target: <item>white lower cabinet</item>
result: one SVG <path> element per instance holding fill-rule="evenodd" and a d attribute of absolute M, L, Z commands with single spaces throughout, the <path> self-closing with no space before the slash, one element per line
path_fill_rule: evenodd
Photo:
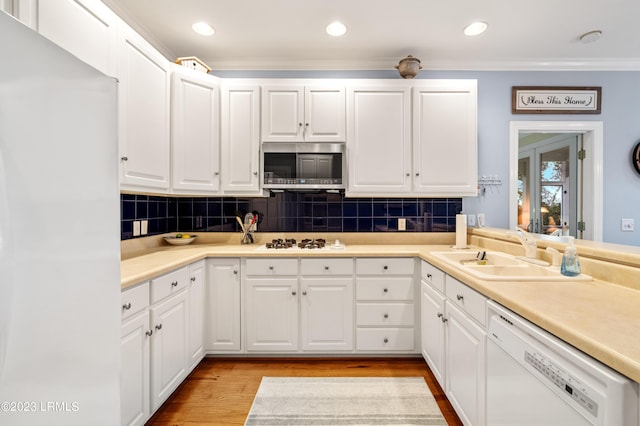
<path fill-rule="evenodd" d="M 236 257 L 227 259 L 207 259 L 207 281 L 205 295 L 206 302 L 205 323 L 205 351 L 215 353 L 236 352 L 241 350 L 241 303 L 240 262 Z"/>
<path fill-rule="evenodd" d="M 422 268 L 421 301 L 422 354 L 464 425 L 486 425 L 485 403 L 486 397 L 485 383 L 486 379 L 486 337 L 485 324 L 486 298 L 459 281 L 447 275 L 423 261 Z"/>
<path fill-rule="evenodd" d="M 205 260 L 189 264 L 188 317 L 189 320 L 188 327 L 189 332 L 188 337 L 188 371 L 192 371 L 204 357 L 204 323 L 205 305 L 206 277 Z"/>
<path fill-rule="evenodd" d="M 353 305 L 354 301 L 353 290 L 353 259 L 326 259 L 301 259 L 301 277 L 300 281 L 301 295 L 301 323 L 302 351 L 351 351 L 353 347 Z"/>
<path fill-rule="evenodd" d="M 412 353 L 416 352 L 416 316 L 418 312 L 415 308 L 415 260 L 411 258 L 362 258 L 356 260 L 356 349 L 360 352 L 393 352 Z"/>
<path fill-rule="evenodd" d="M 129 288 L 122 292 L 121 367 L 121 425 L 143 425 L 153 413 L 171 394 L 204 356 L 203 335 L 205 261 L 200 261 L 155 278 L 149 281 Z"/>
<path fill-rule="evenodd" d="M 353 259 L 293 259 L 268 259 L 247 259 L 245 264 L 244 303 L 246 334 L 246 347 L 248 352 L 306 352 L 349 351 L 353 350 Z"/>
<path fill-rule="evenodd" d="M 150 415 L 150 382 L 149 378 L 150 370 L 150 340 L 151 334 L 149 313 L 148 309 L 149 303 L 149 283 L 146 282 L 122 292 L 121 358 L 120 386 L 121 410 L 121 425 L 134 426 L 143 425 Z"/>

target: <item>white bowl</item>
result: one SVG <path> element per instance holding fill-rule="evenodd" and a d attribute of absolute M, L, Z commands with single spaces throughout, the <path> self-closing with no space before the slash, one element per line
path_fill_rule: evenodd
<path fill-rule="evenodd" d="M 189 244 L 194 241 L 197 236 L 193 234 L 190 238 L 186 238 L 171 236 L 165 236 L 164 239 L 166 242 L 172 245 L 185 245 Z"/>

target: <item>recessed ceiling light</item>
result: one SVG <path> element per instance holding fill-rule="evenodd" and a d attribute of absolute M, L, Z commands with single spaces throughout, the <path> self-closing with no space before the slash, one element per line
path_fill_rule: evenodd
<path fill-rule="evenodd" d="M 197 22 L 192 25 L 192 29 L 197 33 L 204 36 L 210 36 L 214 34 L 215 32 L 214 28 L 209 25 L 208 23 L 204 22 Z"/>
<path fill-rule="evenodd" d="M 480 22 L 476 22 L 472 23 L 465 27 L 464 32 L 465 35 L 470 36 L 474 36 L 478 35 L 482 33 L 487 29 L 488 25 L 487 23 L 479 21 Z"/>
<path fill-rule="evenodd" d="M 326 27 L 326 31 L 329 35 L 336 36 L 341 36 L 345 34 L 347 30 L 346 26 L 340 22 L 337 21 L 330 24 Z"/>
<path fill-rule="evenodd" d="M 600 39 L 602 35 L 602 31 L 598 30 L 593 30 L 595 31 L 591 31 L 584 34 L 579 37 L 580 41 L 585 44 L 592 43 Z"/>

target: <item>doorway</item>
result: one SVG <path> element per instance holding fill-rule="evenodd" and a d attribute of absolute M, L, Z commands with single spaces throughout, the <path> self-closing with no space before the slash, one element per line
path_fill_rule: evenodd
<path fill-rule="evenodd" d="M 580 152 L 582 152 L 582 134 L 570 133 L 565 134 L 539 133 L 527 133 L 521 132 L 519 138 L 518 171 L 518 199 L 517 210 L 518 228 L 530 232 L 556 236 L 564 236 L 571 235 L 577 238 L 582 238 L 582 205 L 577 201 L 582 199 L 582 184 Z"/>
<path fill-rule="evenodd" d="M 574 210 L 569 210 L 568 215 L 575 217 L 576 226 L 572 229 L 577 230 L 578 215 L 581 207 L 582 211 L 581 217 L 584 224 L 584 229 L 579 236 L 584 239 L 602 241 L 603 191 L 602 161 L 603 155 L 603 123 L 599 121 L 512 121 L 510 125 L 510 164 L 509 187 L 509 225 L 511 230 L 519 227 L 518 209 L 519 189 L 518 183 L 519 143 L 521 137 L 531 134 L 545 134 L 552 136 L 573 134 L 580 138 L 582 146 L 586 153 L 579 172 L 576 164 L 573 169 L 580 174 L 582 191 L 575 189 L 575 205 Z M 542 219 L 542 204 L 533 213 L 533 217 L 538 219 L 538 233 L 544 232 L 545 220 L 548 227 L 548 218 Z M 573 201 L 568 199 L 558 200 L 565 203 L 565 213 Z M 542 196 L 530 194 L 530 200 L 538 199 Z M 567 223 L 571 233 L 571 220 L 567 219 Z M 551 181 L 546 183 L 557 184 L 558 182 Z M 544 160 L 551 158 L 549 153 Z M 554 206 L 556 210 L 562 207 Z M 550 199 L 556 204 L 555 199 Z M 564 219 L 560 216 L 560 222 Z"/>

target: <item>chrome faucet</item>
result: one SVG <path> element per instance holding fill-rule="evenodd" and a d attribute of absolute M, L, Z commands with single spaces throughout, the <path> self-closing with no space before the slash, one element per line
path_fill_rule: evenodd
<path fill-rule="evenodd" d="M 508 231 L 507 233 L 516 237 L 525 249 L 525 257 L 531 259 L 536 259 L 537 249 L 537 244 L 535 238 L 530 234 L 520 229 L 514 231 Z"/>

